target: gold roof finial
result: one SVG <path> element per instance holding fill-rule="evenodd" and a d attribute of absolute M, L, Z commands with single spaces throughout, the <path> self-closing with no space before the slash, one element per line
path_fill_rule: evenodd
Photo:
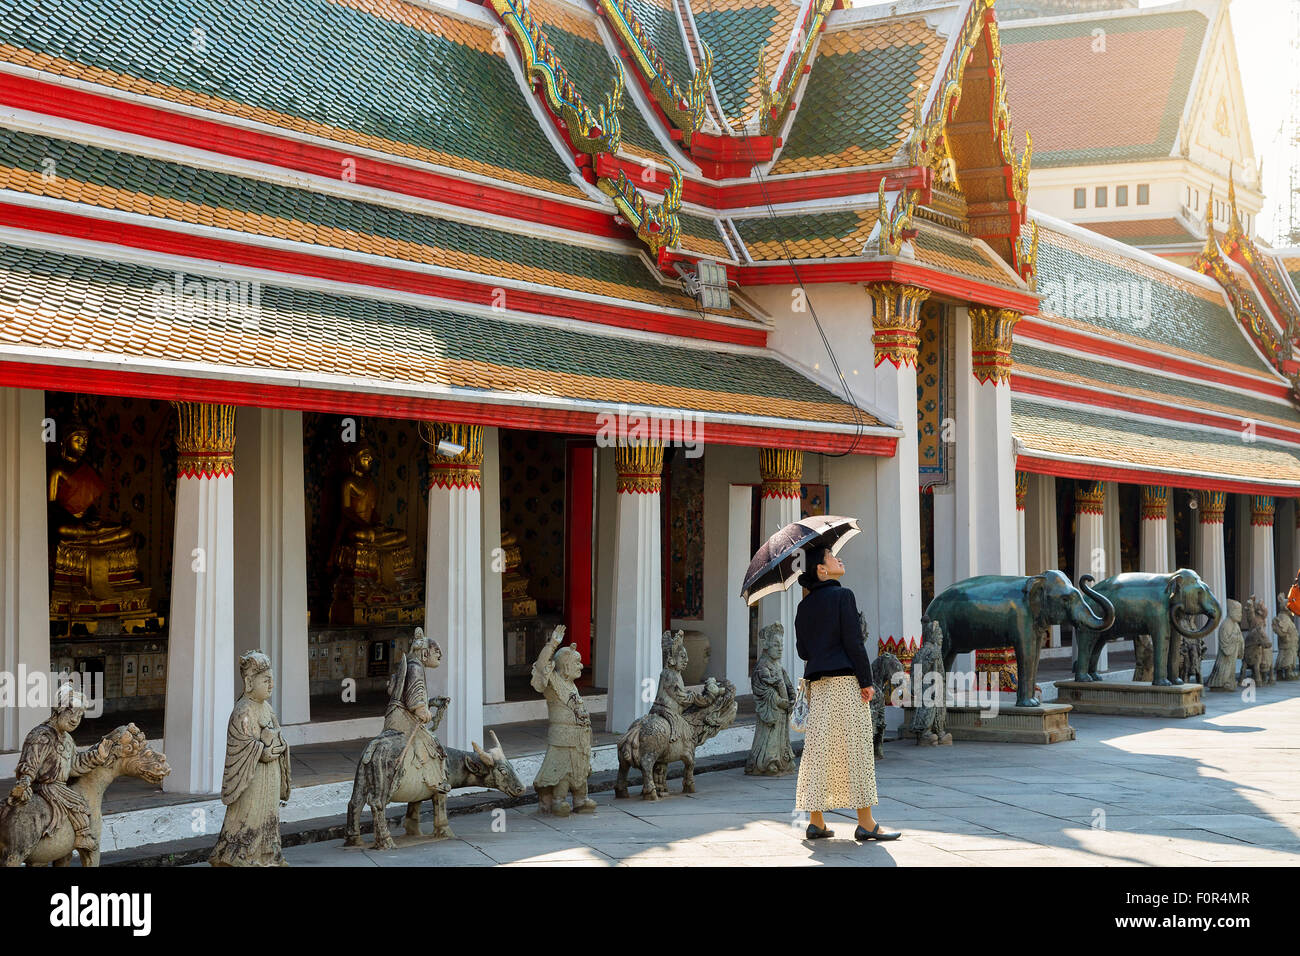
<path fill-rule="evenodd" d="M 1227 236 L 1228 240 L 1238 240 L 1244 237 L 1244 233 L 1239 216 L 1236 201 L 1233 171 L 1230 164 L 1229 173 L 1228 200 L 1230 207 L 1230 221 Z"/>

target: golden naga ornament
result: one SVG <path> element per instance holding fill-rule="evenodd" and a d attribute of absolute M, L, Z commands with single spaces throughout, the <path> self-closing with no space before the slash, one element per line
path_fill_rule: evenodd
<path fill-rule="evenodd" d="M 637 235 L 650 249 L 656 257 L 662 249 L 676 247 L 680 240 L 680 224 L 678 216 L 683 189 L 682 170 L 670 160 L 671 181 L 659 204 L 650 205 L 642 194 L 628 179 L 624 170 L 620 169 L 616 181 L 603 176 L 598 181 L 598 187 L 612 198 L 623 219 L 635 230 Z"/>
<path fill-rule="evenodd" d="M 815 0 L 806 7 L 804 22 L 800 25 L 795 41 L 799 49 L 798 55 L 787 57 L 784 68 L 773 90 L 769 90 L 763 54 L 763 49 L 759 51 L 759 78 L 762 90 L 763 109 L 760 119 L 760 130 L 763 135 L 774 136 L 779 134 L 793 106 L 793 92 L 809 61 L 817 38 L 824 28 L 826 19 L 836 0 Z"/>
<path fill-rule="evenodd" d="M 892 207 L 888 206 L 886 188 L 886 178 L 882 177 L 879 183 L 877 199 L 878 221 L 877 250 L 880 255 L 895 256 L 900 253 L 904 241 L 914 236 L 913 219 L 916 208 L 915 191 L 905 187 L 899 191 Z"/>
<path fill-rule="evenodd" d="M 681 131 L 683 145 L 689 147 L 693 133 L 701 129 L 704 121 L 713 57 L 708 45 L 700 40 L 701 61 L 685 90 L 673 78 L 666 63 L 653 44 L 636 15 L 629 0 L 598 0 L 598 7 L 646 80 L 652 97 L 672 124 Z"/>
<path fill-rule="evenodd" d="M 534 85 L 539 86 L 548 108 L 558 117 L 574 148 L 588 155 L 617 152 L 621 144 L 621 130 L 618 116 L 624 89 L 624 73 L 620 63 L 615 60 L 615 74 L 613 88 L 597 111 L 593 112 L 584 101 L 535 18 L 520 0 L 491 0 L 491 5 L 520 50 L 526 74 Z"/>

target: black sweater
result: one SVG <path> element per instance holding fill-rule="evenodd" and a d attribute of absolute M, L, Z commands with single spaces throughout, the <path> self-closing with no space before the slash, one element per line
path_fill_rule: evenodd
<path fill-rule="evenodd" d="M 873 686 L 870 663 L 862 637 L 856 602 L 852 591 L 839 585 L 838 581 L 831 579 L 814 585 L 798 605 L 795 622 L 797 654 L 806 662 L 804 678 L 810 681 L 829 676 L 855 675 L 861 688 Z"/>

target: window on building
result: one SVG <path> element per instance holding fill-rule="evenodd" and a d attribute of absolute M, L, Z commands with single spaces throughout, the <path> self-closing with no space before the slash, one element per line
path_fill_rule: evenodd
<path fill-rule="evenodd" d="M 1116 187 L 1115 196 L 1115 202 L 1116 206 L 1128 206 L 1128 187 L 1125 185 L 1120 185 Z"/>
<path fill-rule="evenodd" d="M 1074 191 L 1074 208 L 1079 209 L 1086 208 L 1086 188 L 1076 188 Z"/>
<path fill-rule="evenodd" d="M 1107 187 L 1096 187 L 1095 194 L 1095 201 L 1094 205 L 1098 208 L 1105 208 L 1108 204 L 1108 192 Z"/>
<path fill-rule="evenodd" d="M 1149 184 L 1139 184 L 1137 188 L 1136 203 L 1139 205 L 1145 205 L 1149 204 Z"/>

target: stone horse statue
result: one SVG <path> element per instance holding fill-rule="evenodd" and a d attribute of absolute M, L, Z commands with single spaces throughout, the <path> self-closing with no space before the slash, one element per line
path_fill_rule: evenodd
<path fill-rule="evenodd" d="M 432 800 L 434 812 L 434 838 L 453 838 L 446 811 L 446 793 L 435 791 L 425 783 L 419 769 L 408 766 L 404 756 L 412 752 L 406 745 L 406 734 L 390 730 L 381 734 L 368 745 L 357 768 L 353 793 L 348 806 L 344 847 L 361 847 L 360 814 L 362 807 L 370 806 L 374 825 L 374 848 L 382 850 L 395 848 L 384 812 L 390 803 L 407 803 L 407 811 L 404 817 L 404 832 L 410 836 L 420 836 L 419 817 L 420 805 L 425 800 Z M 485 751 L 475 742 L 471 753 L 446 747 L 447 782 L 450 788 L 479 787 L 498 790 L 513 798 L 523 796 L 525 789 L 505 755 L 495 733 L 488 730 L 490 749 Z"/>
<path fill-rule="evenodd" d="M 74 830 L 66 817 L 48 833 L 44 833 L 50 823 L 51 809 L 43 799 L 34 796 L 24 804 L 12 808 L 0 801 L 0 866 L 70 865 L 74 848 Z M 98 848 L 103 827 L 102 796 L 113 781 L 121 776 L 134 777 L 156 785 L 172 771 L 165 756 L 151 749 L 143 732 L 135 724 L 131 723 L 117 728 L 105 737 L 111 744 L 111 757 L 107 763 L 71 780 L 69 785 L 85 799 L 91 810 L 91 830 Z M 77 850 L 83 867 L 98 867 L 100 851 Z"/>
<path fill-rule="evenodd" d="M 684 764 L 683 793 L 694 793 L 695 749 L 732 724 L 737 714 L 734 685 L 731 681 L 708 678 L 703 694 L 692 694 L 681 687 L 680 669 L 685 666 L 685 652 L 680 647 L 680 630 L 672 640 L 673 650 L 665 646 L 666 668 L 661 675 L 660 698 L 649 713 L 635 721 L 618 744 L 619 768 L 615 788 L 615 798 L 626 798 L 628 794 L 628 770 L 635 765 L 642 770 L 642 798 L 653 801 L 667 794 L 667 766 L 679 760 Z M 677 713 L 669 713 L 660 703 L 672 693 L 675 685 L 681 705 Z M 665 633 L 665 645 L 671 640 Z"/>

